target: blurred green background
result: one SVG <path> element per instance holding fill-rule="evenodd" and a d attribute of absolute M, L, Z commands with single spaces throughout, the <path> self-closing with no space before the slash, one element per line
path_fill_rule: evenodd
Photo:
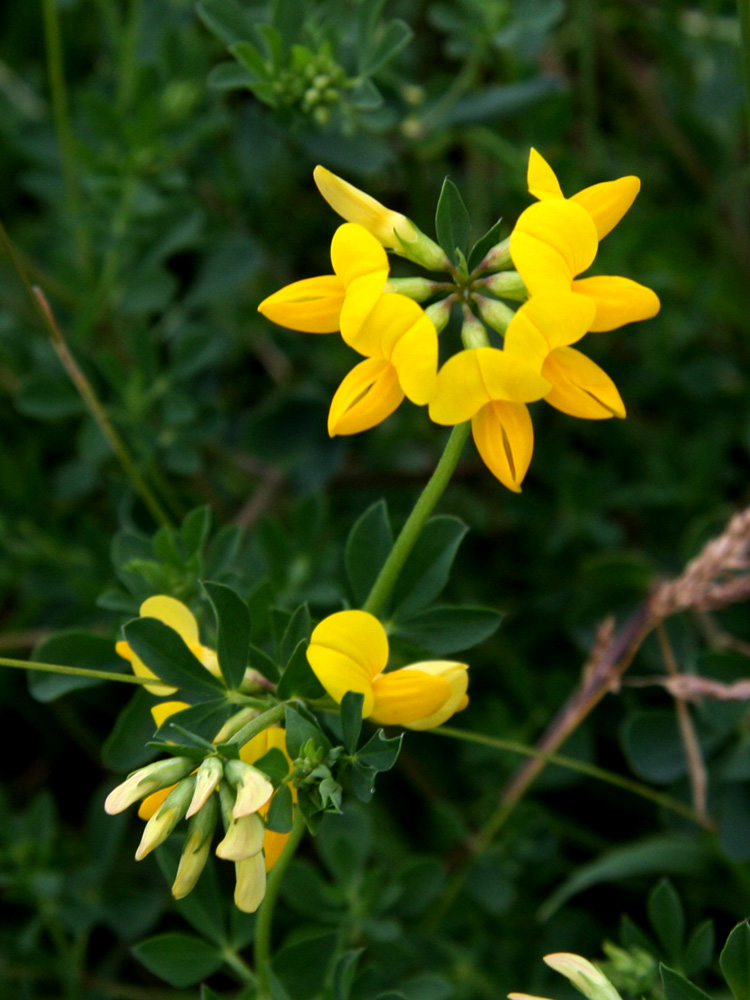
<path fill-rule="evenodd" d="M 598 181 L 636 173 L 643 185 L 633 209 L 601 247 L 594 272 L 625 275 L 656 289 L 663 306 L 656 319 L 592 338 L 588 351 L 614 377 L 628 409 L 628 420 L 585 423 L 535 404 L 536 451 L 521 495 L 505 492 L 469 448 L 441 508 L 470 525 L 445 598 L 503 610 L 502 630 L 471 654 L 473 701 L 456 725 L 532 742 L 575 685 L 599 620 L 631 609 L 659 576 L 675 573 L 748 497 L 750 454 L 748 287 L 750 281 L 749 170 L 738 14 L 733 3 L 623 0 L 318 0 L 126 0 L 8 0 L 0 13 L 0 214 L 31 280 L 44 289 L 77 359 L 152 488 L 175 519 L 206 503 L 223 534 L 211 557 L 249 596 L 291 608 L 305 599 L 316 617 L 334 611 L 345 592 L 342 546 L 358 514 L 383 495 L 400 525 L 440 454 L 446 434 L 407 402 L 384 424 L 361 436 L 328 440 L 327 405 L 351 358 L 341 340 L 282 331 L 259 316 L 256 303 L 286 282 L 329 271 L 328 246 L 338 220 L 313 188 L 312 169 L 319 162 L 415 220 L 428 234 L 444 175 L 459 185 L 477 237 L 503 216 L 506 235 L 529 200 L 524 179 L 529 146 L 548 158 L 567 195 Z M 607 786 L 550 768 L 471 871 L 458 898 L 436 929 L 440 890 L 519 759 L 433 737 L 409 737 L 398 769 L 381 779 L 373 810 L 331 822 L 305 850 L 285 895 L 284 928 L 320 921 L 349 926 L 371 961 L 359 995 L 398 986 L 408 1000 L 501 996 L 509 989 L 552 989 L 538 958 L 555 948 L 598 955 L 603 937 L 617 938 L 621 912 L 646 923 L 646 893 L 663 872 L 673 875 L 692 925 L 714 916 L 720 937 L 750 909 L 750 733 L 743 704 L 699 706 L 694 712 L 711 775 L 709 811 L 720 827 L 714 837 Z M 136 821 L 101 814 L 102 791 L 134 763 L 107 740 L 131 693 L 112 686 L 31 691 L 22 672 L 0 672 L 0 720 L 16 734 L 2 758 L 0 994 L 11 998 L 177 998 L 129 953 L 134 940 L 158 928 L 184 927 L 154 862 L 135 866 Z M 195 596 L 197 570 L 150 546 L 155 526 L 71 385 L 6 257 L 0 265 L 0 655 L 24 657 L 56 629 L 86 629 L 110 644 L 137 607 L 137 591 Z M 568 753 L 690 797 L 672 703 L 663 691 L 626 689 L 607 699 L 565 747 Z M 741 607 L 704 619 L 675 619 L 669 630 L 681 668 L 731 680 L 746 673 L 746 656 L 711 648 L 717 628 L 750 641 L 750 621 Z M 634 672 L 663 672 L 657 644 L 646 643 Z M 582 877 L 560 909 L 538 910 L 575 873 Z"/>

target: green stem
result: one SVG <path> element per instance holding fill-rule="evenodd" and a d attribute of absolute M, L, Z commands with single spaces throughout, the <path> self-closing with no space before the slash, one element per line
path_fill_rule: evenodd
<path fill-rule="evenodd" d="M 713 830 L 712 824 L 698 814 L 689 806 L 640 783 L 593 765 L 565 756 L 539 750 L 516 741 L 461 730 L 446 726 L 433 730 L 434 734 L 480 744 L 533 758 L 538 758 L 549 764 L 555 764 L 578 772 L 628 791 L 689 819 L 706 829 Z M 472 840 L 469 854 L 454 871 L 445 889 L 427 920 L 427 926 L 433 930 L 438 926 L 459 895 L 474 860 L 486 850 L 520 801 L 520 797 L 500 803 Z"/>
<path fill-rule="evenodd" d="M 404 564 L 415 544 L 426 522 L 446 488 L 457 465 L 470 431 L 471 425 L 468 421 L 454 427 L 449 437 L 444 451 L 433 474 L 428 482 L 404 525 L 363 606 L 363 610 L 377 616 L 382 610 Z"/>
<path fill-rule="evenodd" d="M 280 703 L 253 719 L 242 727 L 232 738 L 226 742 L 243 746 L 256 735 L 273 725 L 284 717 L 286 707 L 285 703 Z"/>
<path fill-rule="evenodd" d="M 297 849 L 306 827 L 303 811 L 298 807 L 296 811 L 292 831 L 280 857 L 269 874 L 265 896 L 259 910 L 255 930 L 255 943 L 254 947 L 255 967 L 258 983 L 257 1000 L 270 1000 L 271 996 L 269 969 L 271 952 L 271 935 L 274 910 L 283 877 Z"/>
<path fill-rule="evenodd" d="M 47 66 L 55 125 L 60 151 L 67 204 L 73 227 L 73 233 L 79 262 L 86 273 L 90 273 L 90 242 L 82 218 L 75 139 L 70 121 L 70 110 L 64 72 L 63 50 L 58 12 L 56 0 L 42 0 Z"/>
<path fill-rule="evenodd" d="M 142 12 L 142 0 L 131 0 L 129 7 L 129 17 L 122 34 L 119 67 L 118 108 L 121 112 L 126 111 L 132 101 L 137 77 L 136 52 Z"/>
<path fill-rule="evenodd" d="M 748 131 L 748 139 L 750 139 L 750 0 L 737 0 L 741 35 L 742 59 L 742 67 L 745 96 L 745 108 Z"/>
<path fill-rule="evenodd" d="M 222 953 L 224 960 L 237 975 L 241 982 L 248 985 L 255 985 L 256 981 L 256 977 L 253 971 L 237 952 L 228 947 Z"/>
<path fill-rule="evenodd" d="M 115 681 L 139 685 L 153 683 L 153 679 L 141 677 L 130 674 L 124 674 L 94 669 L 14 659 L 0 657 L 0 666 L 84 677 L 110 681 Z"/>

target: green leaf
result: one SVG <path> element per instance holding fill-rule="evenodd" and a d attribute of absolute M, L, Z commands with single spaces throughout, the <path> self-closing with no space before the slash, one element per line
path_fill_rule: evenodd
<path fill-rule="evenodd" d="M 392 593 L 393 616 L 398 619 L 407 618 L 424 608 L 441 593 L 448 581 L 452 564 L 459 547 L 468 530 L 463 521 L 453 516 L 437 516 L 429 519 L 401 571 Z"/>
<path fill-rule="evenodd" d="M 314 699 L 322 697 L 326 692 L 313 672 L 307 660 L 306 651 L 308 643 L 306 639 L 300 641 L 280 680 L 277 690 L 279 700 L 287 700 L 295 696 Z"/>
<path fill-rule="evenodd" d="M 648 914 L 652 926 L 667 955 L 675 962 L 679 961 L 684 940 L 685 928 L 685 921 L 683 908 L 679 897 L 669 880 L 665 878 L 660 881 L 650 894 L 648 900 Z"/>
<path fill-rule="evenodd" d="M 250 666 L 272 682 L 277 683 L 281 675 L 278 666 L 273 658 L 263 650 L 254 644 L 250 644 L 249 649 L 249 656 Z"/>
<path fill-rule="evenodd" d="M 202 702 L 180 711 L 167 718 L 157 731 L 156 736 L 157 740 L 175 741 L 178 737 L 174 728 L 175 724 L 203 739 L 212 742 L 237 707 L 224 698 Z"/>
<path fill-rule="evenodd" d="M 287 752 L 292 760 L 298 759 L 301 749 L 311 738 L 315 746 L 322 749 L 325 754 L 331 749 L 331 744 L 314 718 L 310 713 L 302 714 L 301 710 L 287 707 L 285 714 L 285 723 Z"/>
<path fill-rule="evenodd" d="M 349 1000 L 356 972 L 356 968 L 359 957 L 364 953 L 365 948 L 358 948 L 343 954 L 336 964 L 334 975 L 333 992 L 333 1000 Z"/>
<path fill-rule="evenodd" d="M 203 698 L 214 697 L 225 690 L 222 682 L 213 676 L 193 654 L 178 633 L 155 618 L 142 617 L 133 620 L 124 626 L 124 635 L 133 652 L 162 680 L 169 685 L 179 687 L 182 696 L 187 693 Z"/>
<path fill-rule="evenodd" d="M 32 659 L 44 663 L 68 665 L 127 674 L 131 672 L 130 664 L 116 653 L 114 641 L 106 637 L 96 636 L 81 630 L 71 630 L 56 633 L 37 644 L 32 653 Z M 28 671 L 28 683 L 30 692 L 37 701 L 50 702 L 70 691 L 97 685 L 103 682 L 94 678 L 55 674 L 38 671 Z"/>
<path fill-rule="evenodd" d="M 636 710 L 623 724 L 621 735 L 623 750 L 633 772 L 642 779 L 652 783 L 668 784 L 683 776 L 686 772 L 685 754 L 674 711 L 663 709 Z"/>
<path fill-rule="evenodd" d="M 352 786 L 355 794 L 359 801 L 366 803 L 370 802 L 374 793 L 374 785 L 377 774 L 375 769 L 357 762 L 352 767 L 351 772 Z"/>
<path fill-rule="evenodd" d="M 328 977 L 328 971 L 337 951 L 338 933 L 334 931 L 324 931 L 314 930 L 298 935 L 293 943 L 287 944 L 276 953 L 272 961 L 273 970 L 288 995 L 296 1000 L 311 1000 L 320 994 Z"/>
<path fill-rule="evenodd" d="M 461 264 L 457 249 L 465 255 L 468 250 L 468 244 L 470 232 L 470 220 L 462 198 L 457 188 L 447 176 L 444 181 L 436 211 L 435 224 L 438 243 L 455 265 Z"/>
<path fill-rule="evenodd" d="M 382 729 L 378 729 L 371 739 L 364 745 L 357 755 L 358 761 L 366 767 L 370 767 L 379 772 L 390 770 L 395 764 L 401 749 L 403 735 L 386 739 Z"/>
<path fill-rule="evenodd" d="M 184 518 L 180 529 L 182 539 L 188 558 L 202 552 L 211 528 L 211 508 L 207 504 L 191 510 Z"/>
<path fill-rule="evenodd" d="M 301 642 L 308 643 L 311 633 L 311 622 L 308 604 L 303 604 L 296 609 L 289 621 L 280 643 L 280 661 L 287 665 L 296 652 Z"/>
<path fill-rule="evenodd" d="M 405 22 L 399 19 L 394 19 L 387 23 L 374 44 L 365 51 L 361 53 L 358 68 L 358 75 L 365 76 L 370 76 L 376 73 L 385 63 L 389 61 L 402 49 L 408 44 L 413 36 L 413 31 Z"/>
<path fill-rule="evenodd" d="M 252 86 L 253 82 L 263 80 L 269 77 L 269 68 L 263 56 L 254 45 L 247 41 L 239 41 L 228 47 L 230 52 L 244 70 L 253 78 L 248 85 Z"/>
<path fill-rule="evenodd" d="M 145 745 L 154 734 L 155 725 L 150 709 L 155 703 L 155 699 L 144 690 L 139 690 L 128 703 L 118 717 L 113 728 L 103 746 L 101 753 L 103 765 L 114 771 L 128 772 L 137 768 L 150 761 L 154 755 L 154 751 Z"/>
<path fill-rule="evenodd" d="M 568 899 L 592 886 L 638 875 L 660 874 L 667 872 L 674 874 L 696 874 L 705 868 L 711 856 L 709 849 L 691 837 L 678 835 L 658 835 L 615 847 L 593 861 L 578 868 L 549 898 L 539 910 L 540 919 L 546 920 L 556 912 Z"/>
<path fill-rule="evenodd" d="M 731 990 L 735 1000 L 750 1000 L 750 926 L 746 920 L 739 924 L 732 930 L 720 955 L 720 964 L 722 973 Z"/>
<path fill-rule="evenodd" d="M 675 970 L 660 963 L 659 969 L 666 997 L 666 1000 L 713 1000 L 710 996 L 701 989 L 696 986 Z"/>
<path fill-rule="evenodd" d="M 360 692 L 347 691 L 340 704 L 340 717 L 344 746 L 349 754 L 355 753 L 362 725 L 362 710 L 364 695 Z"/>
<path fill-rule="evenodd" d="M 503 616 L 493 608 L 438 606 L 413 616 L 397 624 L 393 631 L 393 635 L 438 655 L 448 655 L 469 649 L 491 636 L 498 628 Z"/>
<path fill-rule="evenodd" d="M 40 420 L 54 421 L 77 415 L 84 411 L 84 405 L 76 389 L 68 379 L 54 375 L 41 373 L 28 375 L 22 380 L 19 393 L 16 399 L 16 407 L 21 414 Z"/>
<path fill-rule="evenodd" d="M 178 933 L 168 933 L 148 939 L 134 946 L 133 953 L 150 971 L 175 987 L 185 987 L 193 985 L 217 971 L 224 962 L 220 949 L 193 935 Z"/>
<path fill-rule="evenodd" d="M 279 785 L 289 773 L 289 763 L 283 752 L 277 747 L 273 747 L 260 758 L 253 763 L 253 766 L 264 773 L 274 785 Z"/>
<path fill-rule="evenodd" d="M 233 690 L 238 689 L 244 677 L 248 661 L 250 630 L 250 615 L 247 605 L 237 592 L 227 585 L 211 582 L 204 582 L 203 586 L 212 604 L 217 622 L 217 657 L 222 674 L 229 688 Z"/>
<path fill-rule="evenodd" d="M 489 251 L 500 242 L 500 233 L 503 221 L 501 217 L 473 246 L 469 252 L 468 263 L 468 269 L 471 271 L 479 265 Z"/>
<path fill-rule="evenodd" d="M 252 21 L 248 13 L 237 0 L 201 0 L 196 5 L 196 11 L 206 27 L 225 43 L 229 45 L 240 39 L 248 37 L 252 29 Z"/>
<path fill-rule="evenodd" d="M 560 93 L 563 89 L 558 78 L 538 76 L 529 80 L 502 85 L 491 86 L 475 91 L 459 100 L 446 114 L 441 123 L 445 125 L 461 125 L 479 122 L 515 114 L 540 101 Z"/>
<path fill-rule="evenodd" d="M 216 864 L 213 858 L 209 857 L 197 884 L 191 893 L 175 903 L 180 914 L 200 934 L 221 948 L 227 941 L 222 895 L 217 878 Z M 160 846 L 155 853 L 161 871 L 168 884 L 172 884 L 176 876 L 182 848 L 171 838 L 167 842 Z"/>
<path fill-rule="evenodd" d="M 283 785 L 276 790 L 272 797 L 266 819 L 266 824 L 268 828 L 280 833 L 287 833 L 291 831 L 293 824 L 293 804 L 291 791 L 288 785 Z"/>
<path fill-rule="evenodd" d="M 684 953 L 682 964 L 686 975 L 690 976 L 701 972 L 709 967 L 713 959 L 715 943 L 715 935 L 713 919 L 708 918 L 698 925 L 691 935 Z"/>
<path fill-rule="evenodd" d="M 345 551 L 345 567 L 355 604 L 360 605 L 364 603 L 371 590 L 384 563 L 393 546 L 393 537 L 386 502 L 380 499 L 365 511 L 354 524 L 347 539 Z"/>

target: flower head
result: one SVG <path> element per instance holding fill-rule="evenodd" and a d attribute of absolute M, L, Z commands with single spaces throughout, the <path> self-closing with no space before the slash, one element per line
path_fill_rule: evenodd
<path fill-rule="evenodd" d="M 384 725 L 401 725 L 416 729 L 435 728 L 469 703 L 466 694 L 468 682 L 467 665 L 450 661 L 430 661 L 414 664 L 388 673 L 384 673 L 389 657 L 389 646 L 384 628 L 375 617 L 364 611 L 350 610 L 336 613 L 323 620 L 313 631 L 307 653 L 308 660 L 315 674 L 334 700 L 340 703 L 348 690 L 363 694 L 363 717 Z"/>

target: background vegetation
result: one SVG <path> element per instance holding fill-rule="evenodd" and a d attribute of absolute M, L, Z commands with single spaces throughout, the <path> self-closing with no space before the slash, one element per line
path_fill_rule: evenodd
<path fill-rule="evenodd" d="M 747 285 L 750 278 L 749 176 L 738 19 L 732 3 L 629 0 L 358 0 L 127 0 L 12 0 L 0 12 L 0 215 L 31 280 L 44 289 L 68 343 L 162 509 L 176 522 L 201 504 L 213 509 L 212 539 L 203 557 L 176 549 L 132 487 L 73 386 L 7 257 L 0 264 L 0 654 L 23 657 L 61 628 L 92 633 L 87 663 L 107 662 L 120 627 L 154 591 L 191 599 L 203 574 L 239 586 L 259 616 L 269 601 L 289 610 L 306 600 L 317 618 L 335 609 L 346 587 L 341 551 L 355 518 L 382 495 L 399 525 L 439 456 L 445 435 L 409 404 L 365 436 L 328 441 L 324 423 L 330 396 L 347 367 L 344 344 L 275 328 L 255 312 L 261 298 L 291 280 L 324 272 L 336 218 L 314 189 L 311 169 L 320 162 L 432 231 L 434 206 L 446 173 L 461 189 L 478 237 L 502 215 L 510 226 L 528 200 L 524 175 L 530 145 L 550 160 L 566 192 L 627 173 L 642 177 L 641 196 L 596 260 L 601 273 L 625 274 L 656 289 L 663 303 L 658 318 L 593 339 L 590 352 L 612 375 L 628 405 L 628 420 L 587 423 L 535 406 L 536 453 L 521 496 L 507 493 L 468 452 L 441 507 L 470 526 L 444 598 L 500 609 L 504 626 L 471 655 L 471 705 L 456 725 L 532 744 L 574 687 L 601 618 L 628 613 L 659 577 L 676 573 L 749 497 Z M 554 990 L 539 957 L 556 949 L 600 956 L 603 938 L 618 941 L 624 912 L 653 937 L 649 947 L 626 922 L 624 946 L 644 946 L 691 973 L 709 964 L 708 930 L 695 962 L 685 952 L 691 931 L 712 917 L 720 940 L 750 909 L 750 735 L 745 704 L 702 702 L 692 711 L 709 774 L 710 833 L 634 795 L 561 768 L 548 768 L 483 852 L 474 843 L 520 757 L 431 735 L 408 737 L 397 769 L 381 777 L 372 808 L 327 818 L 317 839 L 306 844 L 285 886 L 278 939 L 293 949 L 284 986 L 293 1000 L 312 1000 L 337 933 L 366 948 L 355 996 L 397 989 L 410 1000 L 503 996 L 509 989 Z M 9 735 L 2 761 L 0 993 L 18 999 L 198 997 L 197 987 L 168 987 L 130 949 L 156 931 L 203 932 L 202 909 L 224 911 L 233 948 L 249 941 L 252 921 L 232 912 L 228 888 L 205 881 L 195 900 L 174 905 L 156 862 L 134 863 L 137 820 L 103 816 L 103 794 L 138 758 L 117 719 L 132 696 L 120 686 L 64 684 L 0 672 L 0 721 Z M 600 704 L 563 751 L 691 800 L 687 769 L 672 699 L 661 688 L 624 687 Z M 667 627 L 680 669 L 727 681 L 746 674 L 750 623 L 741 605 L 718 614 L 675 617 Z M 672 875 L 686 913 L 686 937 L 668 945 L 648 928 L 656 909 L 647 895 L 662 874 Z M 630 673 L 664 673 L 659 644 L 649 639 Z M 634 995 L 655 990 L 652 963 L 641 956 L 643 979 L 627 981 Z M 230 969 L 210 980 L 220 996 L 236 995 Z"/>

